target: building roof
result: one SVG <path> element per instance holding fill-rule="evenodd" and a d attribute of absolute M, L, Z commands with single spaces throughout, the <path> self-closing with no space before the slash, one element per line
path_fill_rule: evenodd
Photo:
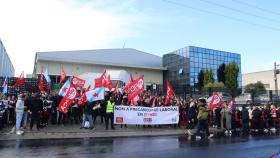
<path fill-rule="evenodd" d="M 121 49 L 105 49 L 87 50 L 65 51 L 38 52 L 36 54 L 36 62 L 39 60 L 50 61 L 54 61 L 69 62 L 76 63 L 95 64 L 99 65 L 120 66 L 124 67 L 145 68 L 162 70 L 166 70 L 166 68 L 162 66 L 162 57 L 158 56 L 137 50 L 129 48 L 123 48 Z"/>
<path fill-rule="evenodd" d="M 262 73 L 273 72 L 275 70 L 263 70 L 254 72 L 243 73 L 242 75 L 248 75 Z"/>

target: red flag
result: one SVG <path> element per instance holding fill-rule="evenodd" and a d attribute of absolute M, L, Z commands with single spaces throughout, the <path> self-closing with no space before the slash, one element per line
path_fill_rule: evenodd
<path fill-rule="evenodd" d="M 90 85 L 89 85 L 84 93 L 83 93 L 78 102 L 78 106 L 81 106 L 79 107 L 83 106 L 87 99 L 86 96 L 86 91 L 87 93 L 90 89 Z"/>
<path fill-rule="evenodd" d="M 106 87 L 106 70 L 105 70 L 100 77 L 95 79 L 95 88 L 104 87 Z"/>
<path fill-rule="evenodd" d="M 120 82 L 116 81 L 114 92 L 114 94 L 118 95 L 119 93 L 118 89 L 119 85 L 119 83 Z"/>
<path fill-rule="evenodd" d="M 141 76 L 137 79 L 132 82 L 128 88 L 129 93 L 128 98 L 129 102 L 130 101 L 135 97 L 141 93 L 142 90 L 143 92 L 144 88 L 144 77 L 143 75 Z"/>
<path fill-rule="evenodd" d="M 60 73 L 60 83 L 59 81 L 60 84 L 65 81 L 66 77 L 66 74 L 62 66 Z"/>
<path fill-rule="evenodd" d="M 83 89 L 85 82 L 86 81 L 82 79 L 75 76 L 72 78 L 72 82 L 73 86 L 80 87 L 78 88 Z"/>
<path fill-rule="evenodd" d="M 127 93 L 128 91 L 127 92 L 128 89 L 131 85 L 134 80 L 134 78 L 132 74 L 130 74 L 130 81 L 124 88 L 123 86 L 123 91 Z"/>
<path fill-rule="evenodd" d="M 214 92 L 214 93 L 211 100 L 210 104 L 210 108 L 213 110 L 215 108 L 220 106 L 225 102 L 218 96 L 220 95 L 216 92 Z"/>
<path fill-rule="evenodd" d="M 41 73 L 38 87 L 40 91 L 41 95 L 44 91 L 44 77 L 42 73 Z"/>
<path fill-rule="evenodd" d="M 22 71 L 21 75 L 19 77 L 13 87 L 15 88 L 19 86 L 19 85 L 23 85 L 25 81 L 24 76 L 24 72 Z"/>
<path fill-rule="evenodd" d="M 229 104 L 228 109 L 231 110 L 234 108 L 235 101 L 235 97 L 234 99 L 233 97 Z"/>
<path fill-rule="evenodd" d="M 138 95 L 132 99 L 130 104 L 132 105 L 130 106 L 136 106 L 138 101 L 141 101 L 141 97 Z"/>
<path fill-rule="evenodd" d="M 106 86 L 109 90 L 110 92 L 112 88 L 112 82 L 110 78 L 110 73 L 108 76 L 107 74 L 106 82 Z"/>
<path fill-rule="evenodd" d="M 58 107 L 58 110 L 64 113 L 67 113 L 67 110 L 69 107 L 74 101 L 74 100 L 78 94 L 77 91 L 73 85 L 71 84 L 69 88 L 69 89 L 66 94 L 61 101 Z"/>
<path fill-rule="evenodd" d="M 167 81 L 166 80 L 167 94 L 165 102 L 165 106 L 166 105 L 170 104 L 170 102 L 173 96 L 174 96 L 174 92 L 173 88 L 172 88 L 170 83 Z"/>

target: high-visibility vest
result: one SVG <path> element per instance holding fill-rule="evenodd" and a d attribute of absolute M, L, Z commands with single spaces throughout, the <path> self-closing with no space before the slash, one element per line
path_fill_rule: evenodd
<path fill-rule="evenodd" d="M 111 101 L 107 101 L 106 112 L 107 113 L 113 113 L 114 112 L 114 108 L 115 104 L 113 101 L 111 104 Z"/>

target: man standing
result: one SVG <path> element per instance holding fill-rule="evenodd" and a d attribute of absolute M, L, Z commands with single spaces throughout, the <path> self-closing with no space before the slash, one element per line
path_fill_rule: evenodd
<path fill-rule="evenodd" d="M 82 127 L 79 129 L 87 128 L 93 130 L 94 128 L 92 115 L 93 113 L 93 107 L 92 105 L 94 104 L 87 102 L 89 101 L 85 102 L 84 106 L 83 107 L 83 118 Z M 86 126 L 86 121 L 90 122 L 89 123 L 89 127 Z"/>
<path fill-rule="evenodd" d="M 43 110 L 43 101 L 41 100 L 39 95 L 37 93 L 34 99 L 33 98 L 32 104 L 30 108 L 31 117 L 30 126 L 30 131 L 32 131 L 34 123 L 36 123 L 37 130 L 39 129 L 40 123 L 40 117 L 39 112 Z"/>
<path fill-rule="evenodd" d="M 245 105 L 244 106 L 243 104 L 241 113 L 242 123 L 242 128 L 244 133 L 248 133 L 249 131 L 249 121 L 250 123 L 249 113 Z"/>
<path fill-rule="evenodd" d="M 23 95 L 21 94 L 19 94 L 18 99 L 16 103 L 16 134 L 18 135 L 22 135 L 24 132 L 20 130 L 21 124 L 22 119 L 24 111 L 24 104 Z"/>
<path fill-rule="evenodd" d="M 208 119 L 209 111 L 210 111 L 206 106 L 206 100 L 204 99 L 200 99 L 199 98 L 198 103 L 199 110 L 197 118 L 198 120 L 198 124 L 196 134 L 196 139 L 199 140 L 201 139 L 200 132 L 200 130 L 205 130 L 208 137 L 209 138 L 213 137 L 213 134 L 210 135 L 209 129 L 208 126 Z"/>
<path fill-rule="evenodd" d="M 107 101 L 106 110 L 106 116 L 105 120 L 106 124 L 106 130 L 108 130 L 109 120 L 110 118 L 111 125 L 111 129 L 115 129 L 114 126 L 114 110 L 115 104 L 114 100 L 112 96 L 109 97 L 111 98 Z"/>
<path fill-rule="evenodd" d="M 28 111 L 30 106 L 31 100 L 30 102 L 30 97 L 29 93 L 26 93 L 25 96 L 24 102 L 24 106 L 23 121 L 23 125 L 24 131 L 27 127 L 28 115 Z"/>

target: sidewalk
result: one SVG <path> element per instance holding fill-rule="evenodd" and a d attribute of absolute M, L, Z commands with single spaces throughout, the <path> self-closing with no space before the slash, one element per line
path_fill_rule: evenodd
<path fill-rule="evenodd" d="M 80 129 L 80 125 L 64 125 L 66 126 L 58 125 L 50 125 L 38 131 L 26 131 L 23 135 L 19 136 L 13 133 L 11 133 L 12 127 L 6 128 L 0 131 L 0 140 L 14 140 L 37 139 L 57 139 L 80 138 L 106 138 L 127 137 L 131 137 L 152 136 L 156 136 L 179 135 L 183 135 L 187 133 L 187 130 L 182 128 L 175 128 L 172 126 L 162 126 L 162 128 L 153 128 L 155 127 L 150 128 L 136 127 L 135 125 L 131 125 L 126 128 L 120 128 L 120 125 L 115 125 L 116 130 L 105 130 L 105 125 L 99 125 L 99 124 L 95 126 L 95 130 Z M 218 132 L 214 129 L 210 129 L 211 132 Z M 194 130 L 191 131 L 194 133 Z"/>

